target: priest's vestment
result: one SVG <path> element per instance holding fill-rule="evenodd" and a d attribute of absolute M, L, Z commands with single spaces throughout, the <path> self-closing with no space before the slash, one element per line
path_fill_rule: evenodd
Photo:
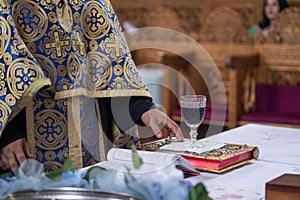
<path fill-rule="evenodd" d="M 147 91 L 138 73 L 121 30 L 118 20 L 109 0 L 0 0 L 0 129 L 1 133 L 9 121 L 17 115 L 19 111 L 26 107 L 27 131 L 27 138 L 29 145 L 37 160 L 44 163 L 46 171 L 61 169 L 65 157 L 70 157 L 77 167 L 83 167 L 98 162 L 103 154 L 103 129 L 101 119 L 105 118 L 105 114 L 97 102 L 97 98 L 132 96 L 150 96 Z M 134 128 L 125 133 L 119 131 L 116 126 L 112 125 L 111 130 L 115 130 L 115 143 L 119 146 L 125 146 L 130 143 L 137 143 L 138 139 Z"/>

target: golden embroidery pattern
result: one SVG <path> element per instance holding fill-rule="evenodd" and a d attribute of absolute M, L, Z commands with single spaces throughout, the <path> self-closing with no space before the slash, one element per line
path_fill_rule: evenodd
<path fill-rule="evenodd" d="M 39 39 L 44 36 L 47 30 L 48 26 L 48 20 L 46 12 L 36 3 L 34 1 L 28 0 L 24 0 L 20 1 L 16 1 L 13 5 L 13 13 L 14 13 L 13 17 L 20 34 L 23 40 L 27 42 L 30 41 L 35 41 Z"/>
<path fill-rule="evenodd" d="M 67 140 L 67 135 L 66 137 L 67 129 L 67 120 L 65 116 L 63 114 L 56 110 L 51 110 L 50 109 L 36 113 L 35 117 L 36 121 L 35 131 L 37 140 L 36 143 L 37 146 L 43 149 L 52 150 L 58 149 L 65 145 Z"/>
<path fill-rule="evenodd" d="M 107 15 L 101 6 L 99 2 L 95 1 L 90 1 L 85 4 L 85 5 L 83 9 L 81 18 L 82 24 L 84 28 L 84 33 L 87 38 L 96 40 L 104 37 L 108 34 L 110 30 L 110 26 L 109 19 Z"/>
<path fill-rule="evenodd" d="M 23 58 L 19 58 L 19 59 L 14 60 L 10 66 L 9 67 L 7 73 L 8 87 L 13 95 L 17 98 L 21 98 L 21 97 L 25 91 L 29 86 L 31 82 L 40 78 L 43 78 L 43 73 L 40 69 L 38 72 L 36 66 L 31 60 Z"/>
<path fill-rule="evenodd" d="M 0 15 L 0 31 L 1 29 L 0 36 L 0 57 L 1 59 L 4 54 L 8 46 L 10 38 L 11 38 L 11 30 L 10 30 L 8 22 L 2 17 Z"/>

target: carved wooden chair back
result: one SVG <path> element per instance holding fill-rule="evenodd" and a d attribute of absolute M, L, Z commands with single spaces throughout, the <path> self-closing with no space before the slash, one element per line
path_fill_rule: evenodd
<path fill-rule="evenodd" d="M 241 111 L 247 112 L 255 107 L 255 102 L 252 101 L 255 99 L 255 91 L 252 86 L 255 84 L 258 56 L 256 53 L 253 41 L 238 12 L 231 8 L 225 7 L 219 7 L 209 13 L 205 24 L 200 34 L 200 43 L 210 55 L 216 64 L 223 78 L 223 82 L 217 84 L 224 84 L 227 96 L 228 114 L 228 118 L 226 125 L 230 128 L 236 127 L 237 123 L 238 113 L 243 112 Z M 238 61 L 234 66 L 230 66 L 230 59 L 233 58 Z M 245 73 L 242 73 L 237 63 L 242 63 L 242 67 Z M 249 62 L 249 59 L 253 59 L 247 66 L 247 59 Z M 219 81 L 217 78 L 211 81 Z M 243 59 L 245 59 L 245 63 L 243 63 Z M 242 90 L 238 88 L 244 88 Z"/>
<path fill-rule="evenodd" d="M 261 49 L 262 61 L 261 65 L 262 67 L 260 73 L 265 76 L 260 78 L 260 82 L 283 85 L 296 85 L 300 86 L 300 30 L 300 8 L 290 7 L 281 12 L 272 24 L 271 30 L 265 43 L 261 45 Z"/>

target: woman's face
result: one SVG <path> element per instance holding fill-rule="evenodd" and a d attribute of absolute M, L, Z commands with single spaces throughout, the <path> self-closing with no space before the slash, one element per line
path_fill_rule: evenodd
<path fill-rule="evenodd" d="M 266 0 L 265 11 L 266 17 L 270 20 L 276 19 L 275 18 L 279 12 L 280 11 L 280 7 L 278 1 L 279 0 Z"/>

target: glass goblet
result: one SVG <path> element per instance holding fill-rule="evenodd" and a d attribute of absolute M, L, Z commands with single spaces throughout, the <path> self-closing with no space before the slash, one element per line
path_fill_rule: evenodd
<path fill-rule="evenodd" d="M 191 141 L 190 148 L 194 149 L 198 148 L 197 143 L 197 137 L 198 133 L 197 130 L 200 125 L 202 122 L 205 114 L 206 106 L 206 96 L 202 95 L 184 95 L 186 96 L 181 96 L 180 99 L 181 112 L 185 122 L 190 129 L 190 135 Z"/>

